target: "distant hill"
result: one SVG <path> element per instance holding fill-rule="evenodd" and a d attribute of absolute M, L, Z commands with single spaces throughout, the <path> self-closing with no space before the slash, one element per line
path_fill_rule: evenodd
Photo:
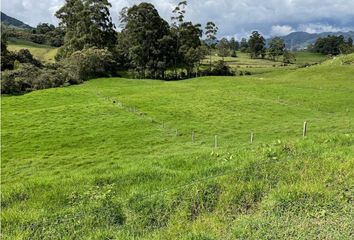
<path fill-rule="evenodd" d="M 351 31 L 347 32 L 330 32 L 316 33 L 298 32 L 294 32 L 282 37 L 281 38 L 285 41 L 286 47 L 290 49 L 291 48 L 304 49 L 310 44 L 311 44 L 315 43 L 317 39 L 321 37 L 325 37 L 329 35 L 337 35 L 335 36 L 343 35 L 346 39 L 350 37 L 354 38 L 354 31 Z M 269 39 L 268 38 L 267 43 L 271 40 Z"/>
<path fill-rule="evenodd" d="M 32 29 L 34 28 L 30 26 L 19 20 L 9 16 L 2 12 L 0 12 L 1 14 L 1 23 L 7 26 L 12 27 L 26 29 Z"/>

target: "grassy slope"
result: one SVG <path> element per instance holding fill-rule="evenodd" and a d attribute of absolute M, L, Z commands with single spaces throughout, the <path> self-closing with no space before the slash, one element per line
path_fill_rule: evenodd
<path fill-rule="evenodd" d="M 228 57 L 224 58 L 224 60 L 228 63 L 230 67 L 236 70 L 244 72 L 246 71 L 255 74 L 271 72 L 276 71 L 281 69 L 285 70 L 290 69 L 294 69 L 305 64 L 314 64 L 322 62 L 326 60 L 327 56 L 319 54 L 307 52 L 294 52 L 296 60 L 295 64 L 290 64 L 284 67 L 280 57 L 278 61 L 274 61 L 265 59 L 251 59 L 248 53 L 244 53 L 238 52 L 237 54 L 238 58 Z M 213 62 L 223 59 L 222 58 L 215 55 L 211 57 Z M 209 62 L 209 57 L 202 62 L 207 66 Z"/>
<path fill-rule="evenodd" d="M 353 236 L 354 156 L 353 118 L 354 68 L 352 64 L 343 64 L 343 57 L 315 67 L 293 71 L 281 71 L 249 77 L 210 77 L 177 82 L 169 82 L 120 79 L 96 79 L 79 86 L 39 91 L 17 97 L 3 97 L 2 102 L 2 223 L 3 237 L 8 239 L 32 237 L 39 238 L 62 239 L 66 237 L 137 239 L 285 239 L 349 239 Z M 309 121 L 309 138 L 301 139 L 303 120 Z M 255 132 L 255 145 L 248 144 L 250 131 Z M 219 149 L 213 149 L 213 137 L 219 135 Z M 134 105 L 145 117 L 129 111 Z M 196 130 L 196 143 L 191 143 L 191 133 Z M 346 63 L 354 61 L 352 56 L 345 59 Z M 170 189 L 157 194 L 150 194 L 166 189 Z"/>
<path fill-rule="evenodd" d="M 8 44 L 8 49 L 11 51 L 18 51 L 21 49 L 29 49 L 33 56 L 44 62 L 54 62 L 55 60 L 55 56 L 57 52 L 58 49 L 47 45 L 38 44 L 31 42 L 23 40 L 15 39 L 10 39 L 9 43 Z"/>

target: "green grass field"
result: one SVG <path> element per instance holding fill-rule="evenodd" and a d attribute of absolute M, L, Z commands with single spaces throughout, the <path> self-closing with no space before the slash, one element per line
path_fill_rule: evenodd
<path fill-rule="evenodd" d="M 296 60 L 294 64 L 288 64 L 285 66 L 283 66 L 282 59 L 280 58 L 276 61 L 265 59 L 251 59 L 248 53 L 237 52 L 237 57 L 225 57 L 224 60 L 230 67 L 238 73 L 242 71 L 243 73 L 248 72 L 252 74 L 257 74 L 271 72 L 280 70 L 295 69 L 301 67 L 306 64 L 308 65 L 317 64 L 322 62 L 328 59 L 326 56 L 319 54 L 307 52 L 294 52 Z M 217 56 L 216 52 L 212 57 L 212 62 L 218 61 L 224 59 Z M 202 63 L 206 66 L 210 63 L 210 59 L 208 56 Z"/>
<path fill-rule="evenodd" d="M 9 39 L 8 45 L 8 49 L 11 51 L 18 51 L 21 49 L 28 49 L 33 55 L 35 57 L 42 61 L 47 62 L 55 62 L 55 56 L 57 52 L 58 49 L 47 45 L 38 44 L 31 42 L 23 40 L 17 39 L 11 38 L 13 39 Z"/>
<path fill-rule="evenodd" d="M 327 59 L 327 57 L 323 55 L 315 53 L 305 52 L 294 52 L 296 60 L 294 64 L 286 64 L 286 66 L 282 63 L 282 59 L 280 58 L 276 61 L 265 59 L 251 59 L 249 54 L 245 53 L 237 52 L 237 57 L 225 57 L 224 60 L 232 69 L 238 73 L 243 72 L 243 73 L 248 72 L 252 74 L 258 74 L 271 72 L 281 70 L 287 70 L 296 69 L 306 64 L 309 65 L 321 63 Z M 211 59 L 212 63 L 213 62 L 224 59 L 217 56 L 216 52 Z M 208 66 L 210 59 L 208 56 L 203 62 L 204 67 Z"/>
<path fill-rule="evenodd" d="M 2 96 L 2 161 L 1 165 L 2 207 L 1 215 L 2 239 L 226 239 L 351 239 L 354 235 L 354 111 L 354 54 L 327 61 L 320 65 L 295 70 L 283 69 L 267 73 L 244 77 L 208 77 L 172 82 L 115 78 L 90 80 L 81 85 L 33 92 L 22 96 Z M 302 138 L 303 122 L 308 121 L 308 136 Z M 250 133 L 254 133 L 254 143 L 250 144 Z M 218 147 L 213 146 L 217 134 Z M 192 131 L 196 139 L 192 143 Z"/>

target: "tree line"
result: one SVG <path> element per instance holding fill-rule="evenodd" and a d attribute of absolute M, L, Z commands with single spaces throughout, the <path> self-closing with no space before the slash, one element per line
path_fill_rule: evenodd
<path fill-rule="evenodd" d="M 322 38 L 318 38 L 315 43 L 309 46 L 309 50 L 313 52 L 329 55 L 349 54 L 354 52 L 353 39 L 350 37 L 348 37 L 347 41 L 343 35 L 337 36 L 332 35 L 328 35 L 327 37 Z"/>
<path fill-rule="evenodd" d="M 294 55 L 290 51 L 286 49 L 285 43 L 283 39 L 279 37 L 272 38 L 267 47 L 265 38 L 257 31 L 253 31 L 251 35 L 248 39 L 244 38 L 239 42 L 233 38 L 229 40 L 225 38 L 221 39 L 218 43 L 216 43 L 214 48 L 216 49 L 218 56 L 223 58 L 231 56 L 232 57 L 237 57 L 237 51 L 244 53 L 249 53 L 251 58 L 259 58 L 264 59 L 266 58 L 275 61 L 279 61 L 282 56 L 283 63 L 292 63 L 296 60 Z"/>
<path fill-rule="evenodd" d="M 61 47 L 64 43 L 65 30 L 60 27 L 55 27 L 54 25 L 46 23 L 39 23 L 36 28 L 30 29 L 25 29 L 10 27 L 2 24 L 2 32 L 5 32 L 8 38 L 13 38 L 20 39 L 32 42 L 39 44 L 44 44 L 55 47 Z"/>

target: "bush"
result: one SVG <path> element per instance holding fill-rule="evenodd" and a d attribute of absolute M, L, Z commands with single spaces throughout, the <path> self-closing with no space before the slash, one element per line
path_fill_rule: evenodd
<path fill-rule="evenodd" d="M 22 49 L 17 52 L 5 51 L 2 52 L 1 59 L 1 71 L 8 70 L 12 70 L 14 69 L 15 61 L 17 61 L 20 63 L 28 63 L 33 65 L 37 67 L 41 67 L 42 63 L 38 60 L 34 58 L 28 49 Z"/>
<path fill-rule="evenodd" d="M 45 35 L 41 34 L 31 34 L 29 40 L 35 43 L 40 44 L 45 44 L 46 42 L 46 40 Z"/>
<path fill-rule="evenodd" d="M 213 75 L 220 76 L 233 76 L 234 74 L 231 70 L 230 68 L 224 61 L 220 60 L 215 64 L 213 69 L 212 70 L 211 74 Z"/>
<path fill-rule="evenodd" d="M 232 57 L 236 58 L 237 56 L 237 55 L 236 51 L 232 51 L 231 56 Z"/>
<path fill-rule="evenodd" d="M 59 28 L 54 28 L 56 29 L 45 34 L 46 39 L 46 43 L 50 45 L 55 47 L 59 47 L 63 45 L 64 44 L 64 40 L 65 32 L 64 30 L 58 27 Z"/>
<path fill-rule="evenodd" d="M 57 87 L 64 86 L 72 84 L 76 84 L 80 82 L 76 79 L 73 79 L 68 70 L 57 65 L 56 66 L 46 67 L 40 68 L 28 63 L 18 65 L 18 69 L 5 71 L 1 73 L 1 93 L 6 94 L 20 94 L 36 90 Z"/>
<path fill-rule="evenodd" d="M 2 58 L 2 66 L 7 67 L 4 69 L 11 69 L 1 73 L 1 87 L 2 85 L 1 93 L 10 94 L 20 94 L 35 90 L 57 87 L 81 83 L 85 80 L 96 77 L 108 76 L 114 73 L 115 61 L 114 63 L 112 55 L 107 49 L 89 48 L 74 53 L 68 58 L 57 64 L 52 64 L 44 66 L 41 62 L 35 59 L 27 49 L 23 49 L 16 53 L 6 52 L 6 58 Z M 19 63 L 15 70 L 14 67 L 15 61 Z"/>
<path fill-rule="evenodd" d="M 39 60 L 35 59 L 28 49 L 20 49 L 16 54 L 16 60 L 17 60 L 21 63 L 29 63 L 34 65 L 41 68 L 42 64 Z"/>
<path fill-rule="evenodd" d="M 64 68 L 68 69 L 72 78 L 75 79 L 83 81 L 91 78 L 109 76 L 115 73 L 114 72 L 115 62 L 111 53 L 106 49 L 101 49 L 93 47 L 92 48 L 88 48 L 81 51 L 74 52 L 69 58 L 65 59 L 65 62 L 61 62 Z"/>
<path fill-rule="evenodd" d="M 37 76 L 39 72 L 39 68 L 36 67 L 30 64 L 22 64 L 19 68 L 19 69 L 11 71 L 6 71 L 1 73 L 1 93 L 10 94 L 19 94 L 23 92 L 29 91 L 31 87 L 31 80 L 32 80 Z"/>
<path fill-rule="evenodd" d="M 14 63 L 16 59 L 16 53 L 7 51 L 8 52 L 4 52 L 1 56 L 1 71 L 8 70 L 8 69 L 11 70 L 14 68 Z"/>

